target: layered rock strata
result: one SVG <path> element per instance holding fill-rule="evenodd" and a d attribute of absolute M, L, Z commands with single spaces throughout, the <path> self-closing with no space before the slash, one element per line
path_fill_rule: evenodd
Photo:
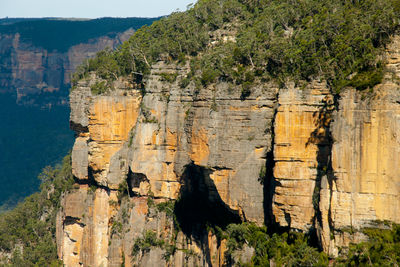
<path fill-rule="evenodd" d="M 337 256 L 341 248 L 346 249 L 350 243 L 365 240 L 362 230 L 366 227 L 384 227 L 383 221 L 400 223 L 398 162 L 400 153 L 399 122 L 400 115 L 399 72 L 399 37 L 388 47 L 386 75 L 384 81 L 370 92 L 360 92 L 347 87 L 340 95 L 333 95 L 324 81 L 314 81 L 300 87 L 288 82 L 282 89 L 269 83 L 255 85 L 250 96 L 244 100 L 239 88 L 223 83 L 199 89 L 192 83 L 184 89 L 179 84 L 189 70 L 187 66 L 177 66 L 159 62 L 153 66 L 145 88 L 134 88 L 128 80 L 120 79 L 112 85 L 114 89 L 103 95 L 92 95 L 90 87 L 99 80 L 95 77 L 81 83 L 71 94 L 71 126 L 78 133 L 72 153 L 73 173 L 77 182 L 74 190 L 66 195 L 57 220 L 58 254 L 67 266 L 185 266 L 222 266 L 226 244 L 206 229 L 205 225 L 223 226 L 247 221 L 316 234 L 324 250 L 332 256 Z M 252 252 L 250 248 L 236 257 L 249 260 Z M 143 249 L 140 244 L 147 238 L 153 241 L 151 248 Z M 163 80 L 168 75 L 178 77 L 175 81 Z"/>
<path fill-rule="evenodd" d="M 73 173 L 80 185 L 76 190 L 65 197 L 64 209 L 59 213 L 58 232 L 59 255 L 66 265 L 101 266 L 119 266 L 123 261 L 127 267 L 134 263 L 149 266 L 164 261 L 165 249 L 159 248 L 139 257 L 132 257 L 132 248 L 136 240 L 151 230 L 164 240 L 169 240 L 175 229 L 173 220 L 155 209 L 148 201 L 159 203 L 177 199 L 185 193 L 187 197 L 195 190 L 197 195 L 211 206 L 218 206 L 236 222 L 249 220 L 260 224 L 264 222 L 263 200 L 263 187 L 260 182 L 260 170 L 265 166 L 266 154 L 271 148 L 271 134 L 268 130 L 272 123 L 277 88 L 269 86 L 257 86 L 251 97 L 242 101 L 240 89 L 223 84 L 199 90 L 192 84 L 183 89 L 177 84 L 189 70 L 185 67 L 178 67 L 161 62 L 153 66 L 145 91 L 129 87 L 129 82 L 121 79 L 113 84 L 114 90 L 106 95 L 96 96 L 91 94 L 90 87 L 98 81 L 95 77 L 85 82 L 81 82 L 71 94 L 71 127 L 78 133 L 72 154 Z M 223 265 L 223 247 L 211 233 L 193 233 L 192 239 L 179 230 L 174 242 L 180 244 L 179 251 L 167 262 L 192 263 L 189 265 Z M 129 185 L 130 198 L 120 201 L 116 197 L 118 190 L 125 182 Z M 113 232 L 113 222 L 123 220 L 123 240 Z M 165 73 L 178 74 L 177 80 L 171 83 L 162 80 Z M 73 207 L 79 202 L 84 203 L 78 212 Z M 193 251 L 195 257 L 187 257 L 187 251 Z M 200 189 L 193 189 L 194 183 L 199 185 Z"/>
<path fill-rule="evenodd" d="M 330 122 L 330 113 L 333 108 L 333 97 L 325 83 L 313 82 L 305 88 L 301 89 L 291 84 L 286 88 L 279 90 L 279 106 L 275 119 L 274 159 L 275 163 L 273 174 L 276 184 L 274 192 L 272 209 L 275 220 L 280 226 L 304 231 L 308 231 L 313 226 L 316 213 L 315 203 L 319 190 L 320 173 L 324 167 L 323 161 L 329 156 L 330 151 L 326 148 L 329 144 L 327 128 Z"/>

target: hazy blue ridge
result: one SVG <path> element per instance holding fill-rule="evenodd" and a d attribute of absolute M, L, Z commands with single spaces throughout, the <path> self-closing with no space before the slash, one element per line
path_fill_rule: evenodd
<path fill-rule="evenodd" d="M 13 34 L 17 32 L 20 34 L 21 41 L 30 42 L 37 47 L 41 47 L 49 51 L 55 50 L 61 52 L 67 51 L 71 46 L 86 42 L 91 39 L 107 35 L 111 37 L 115 37 L 117 33 L 123 32 L 131 28 L 136 30 L 145 25 L 149 25 L 158 18 L 103 18 L 87 20 L 82 20 L 45 18 L 43 19 L 21 19 L 23 20 L 14 19 L 16 22 L 12 23 L 13 19 L 5 19 L 0 20 L 0 34 Z"/>

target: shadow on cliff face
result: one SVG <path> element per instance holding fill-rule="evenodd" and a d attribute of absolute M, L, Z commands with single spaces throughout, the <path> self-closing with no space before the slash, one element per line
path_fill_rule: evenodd
<path fill-rule="evenodd" d="M 273 171 L 275 166 L 275 162 L 273 153 L 274 147 L 273 141 L 272 140 L 271 150 L 267 152 L 266 156 L 266 160 L 265 171 L 264 175 L 259 178 L 259 180 L 263 187 L 263 191 L 264 199 L 263 203 L 264 213 L 264 222 L 267 227 L 268 232 L 273 233 L 278 231 L 279 225 L 276 223 L 272 208 L 273 203 L 273 199 L 275 191 L 275 188 L 278 184 L 274 176 Z"/>
<path fill-rule="evenodd" d="M 320 206 L 321 183 L 324 175 L 327 179 L 330 192 L 330 198 L 332 198 L 332 193 L 333 183 L 336 179 L 333 172 L 331 157 L 332 152 L 333 138 L 330 129 L 332 117 L 332 114 L 336 106 L 337 98 L 332 99 L 327 98 L 323 100 L 323 105 L 319 111 L 314 113 L 315 123 L 316 128 L 311 134 L 306 145 L 306 146 L 312 143 L 318 146 L 317 155 L 317 173 L 315 181 L 315 185 L 312 199 L 315 213 L 313 223 L 313 229 L 310 229 L 311 242 L 316 246 L 320 246 L 321 242 L 319 240 L 317 227 L 322 227 L 322 216 Z M 329 207 L 328 216 L 329 226 L 332 231 L 333 227 L 331 217 L 331 211 Z"/>
<path fill-rule="evenodd" d="M 180 199 L 176 202 L 175 209 L 176 218 L 183 233 L 201 243 L 202 237 L 207 234 L 209 227 L 214 229 L 217 227 L 224 229 L 230 224 L 235 223 L 241 223 L 242 221 L 237 211 L 232 210 L 223 202 L 213 181 L 210 177 L 212 170 L 192 163 L 185 167 L 185 170 L 182 176 L 183 185 L 180 194 Z"/>
<path fill-rule="evenodd" d="M 225 230 L 228 225 L 233 223 L 238 224 L 242 222 L 238 212 L 231 209 L 223 202 L 213 181 L 210 177 L 212 170 L 192 163 L 184 167 L 186 168 L 182 176 L 182 181 L 183 185 L 181 188 L 180 197 L 175 206 L 174 212 L 180 228 L 185 235 L 191 238 L 201 246 L 206 257 L 206 260 L 209 266 L 212 266 L 211 254 L 209 250 L 210 246 L 207 233 L 211 230 L 218 230 L 218 228 Z"/>
<path fill-rule="evenodd" d="M 275 142 L 274 138 L 275 130 L 275 119 L 277 115 L 278 110 L 278 106 L 275 106 L 274 110 L 274 114 L 272 119 L 270 128 L 266 128 L 266 133 L 271 134 L 271 145 L 270 150 L 266 153 L 265 157 L 266 161 L 265 167 L 263 172 L 260 172 L 259 182 L 263 187 L 263 195 L 264 223 L 267 227 L 269 233 L 283 232 L 289 229 L 283 228 L 276 222 L 272 207 L 275 191 L 276 186 L 280 183 L 275 179 L 274 174 L 275 163 L 274 152 L 274 148 Z M 287 219 L 289 226 L 290 224 L 290 214 Z M 276 95 L 276 99 L 278 99 L 280 95 Z"/>

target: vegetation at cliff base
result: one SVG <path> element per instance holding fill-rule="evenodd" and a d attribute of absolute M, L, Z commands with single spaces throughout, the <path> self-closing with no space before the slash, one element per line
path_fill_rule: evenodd
<path fill-rule="evenodd" d="M 28 197 L 14 209 L 0 215 L 0 266 L 61 266 L 60 262 L 57 258 L 57 253 L 55 231 L 56 215 L 60 207 L 60 198 L 62 193 L 71 189 L 74 182 L 71 171 L 71 159 L 69 154 L 64 159 L 61 165 L 54 167 L 46 167 L 39 176 L 42 182 L 41 187 L 41 191 Z"/>
<path fill-rule="evenodd" d="M 267 233 L 267 229 L 265 226 L 261 227 L 248 223 L 234 224 L 229 225 L 226 231 L 222 232 L 221 237 L 227 240 L 227 250 L 225 254 L 227 263 L 228 264 L 238 265 L 238 262 L 234 262 L 233 257 L 234 252 L 242 250 L 244 246 L 252 247 L 254 251 L 250 262 L 240 264 L 244 266 L 270 266 L 271 262 L 279 266 L 328 266 L 328 258 L 326 254 L 318 251 L 318 249 L 309 245 L 308 237 L 302 233 L 290 232 L 279 234 L 276 233 L 271 236 Z"/>
<path fill-rule="evenodd" d="M 400 225 L 395 225 L 395 224 L 390 227 L 392 229 L 381 229 L 367 228 L 362 231 L 368 236 L 369 241 L 351 245 L 347 256 L 338 259 L 338 265 L 355 266 L 400 266 Z"/>
<path fill-rule="evenodd" d="M 113 53 L 107 53 L 110 68 L 96 59 L 91 60 L 77 72 L 76 79 L 83 78 L 89 71 L 97 71 L 102 78 L 106 78 L 105 68 L 115 76 L 130 76 L 135 83 L 141 84 L 149 73 L 152 64 L 159 60 L 173 61 L 179 64 L 191 60 L 191 72 L 187 78 L 204 86 L 214 82 L 225 81 L 242 86 L 245 96 L 254 82 L 259 81 L 275 80 L 279 83 L 285 82 L 288 78 L 295 81 L 307 81 L 313 79 L 325 79 L 331 87 L 337 90 L 345 86 L 352 86 L 359 89 L 371 88 L 382 80 L 380 68 L 382 65 L 379 57 L 392 34 L 399 28 L 400 0 L 371 0 L 351 1 L 337 0 L 333 1 L 323 0 L 262 0 L 258 1 L 240 0 L 201 0 L 186 12 L 181 13 L 177 12 L 137 31 L 132 37 Z"/>
<path fill-rule="evenodd" d="M 221 239 L 226 239 L 226 244 L 227 250 L 225 253 L 226 263 L 241 266 L 269 266 L 273 264 L 276 266 L 385 266 L 398 266 L 400 263 L 400 225 L 392 224 L 386 225 L 387 229 L 365 228 L 360 231 L 368 237 L 368 241 L 362 242 L 358 244 L 350 244 L 348 251 L 341 251 L 341 257 L 333 260 L 329 263 L 327 255 L 311 245 L 307 236 L 301 233 L 291 232 L 268 234 L 266 226 L 260 227 L 250 223 L 245 223 L 241 224 L 230 224 L 225 231 L 220 230 L 218 234 Z M 245 246 L 253 248 L 253 255 L 249 263 L 237 262 L 237 257 L 235 258 L 235 252 L 242 251 Z"/>

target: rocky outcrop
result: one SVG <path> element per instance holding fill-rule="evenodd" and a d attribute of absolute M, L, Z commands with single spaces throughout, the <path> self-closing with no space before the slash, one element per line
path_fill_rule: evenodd
<path fill-rule="evenodd" d="M 119 266 L 123 261 L 127 267 L 133 262 L 140 265 L 152 266 L 160 262 L 177 263 L 180 267 L 185 261 L 193 265 L 223 265 L 223 246 L 212 233 L 185 227 L 185 223 L 202 224 L 184 215 L 177 218 L 184 229 L 175 233 L 174 219 L 153 214 L 157 209 L 148 202 L 161 203 L 181 199 L 187 202 L 181 205 L 193 205 L 193 195 L 204 201 L 204 206 L 219 208 L 215 214 L 218 219 L 210 218 L 212 224 L 246 221 L 252 221 L 262 225 L 264 221 L 263 201 L 264 203 L 263 187 L 260 181 L 260 171 L 266 165 L 266 154 L 271 148 L 271 134 L 269 130 L 274 114 L 277 89 L 269 85 L 255 87 L 251 96 L 243 102 L 239 88 L 231 88 L 225 83 L 199 91 L 193 83 L 183 90 L 178 83 L 188 71 L 188 67 L 179 67 L 159 62 L 152 69 L 145 91 L 131 88 L 127 80 L 119 80 L 113 84 L 114 90 L 103 96 L 91 95 L 90 86 L 96 83 L 97 77 L 81 82 L 71 94 L 71 127 L 78 133 L 72 154 L 73 173 L 80 185 L 78 189 L 66 196 L 63 210 L 59 215 L 58 230 L 61 234 L 59 240 L 59 255 L 65 264 L 89 266 Z M 158 239 L 172 240 L 179 248 L 167 262 L 162 256 L 166 253 L 165 246 L 133 257 L 132 251 L 135 242 L 149 231 L 155 232 Z M 128 184 L 129 198 L 122 201 L 116 199 L 117 192 L 124 184 Z M 121 221 L 123 230 L 123 239 L 113 232 L 114 222 Z M 177 81 L 170 83 L 163 80 L 163 73 L 178 74 Z M 75 211 L 73 207 L 80 201 L 84 210 Z"/>
<path fill-rule="evenodd" d="M 69 48 L 67 52 L 50 51 L 21 40 L 19 33 L 11 34 L 0 34 L 0 41 L 1 63 L 0 70 L 0 93 L 4 93 L 16 95 L 18 103 L 27 104 L 48 104 L 46 101 L 52 104 L 67 104 L 67 94 L 70 81 L 71 75 L 82 62 L 87 59 L 94 56 L 97 52 L 107 47 L 114 48 L 126 40 L 133 34 L 133 30 L 129 29 L 113 38 L 106 36 L 90 39 L 87 43 L 75 45 Z M 42 99 L 46 97 L 49 99 Z"/>
<path fill-rule="evenodd" d="M 129 80 L 121 79 L 111 84 L 113 89 L 103 95 L 93 95 L 90 87 L 99 81 L 94 74 L 91 79 L 81 82 L 71 94 L 71 126 L 77 134 L 72 154 L 72 169 L 77 182 L 74 190 L 64 196 L 64 202 L 57 219 L 58 254 L 67 266 L 185 266 L 222 266 L 227 245 L 205 226 L 223 227 L 230 223 L 251 222 L 316 234 L 324 250 L 332 256 L 337 256 L 340 249 L 346 249 L 350 243 L 365 240 L 362 229 L 366 227 L 383 227 L 382 221 L 400 222 L 398 160 L 400 152 L 399 121 L 398 65 L 400 41 L 396 37 L 387 54 L 387 73 L 383 82 L 371 92 L 361 92 L 348 88 L 339 95 L 333 95 L 324 81 L 314 81 L 299 87 L 290 81 L 281 89 L 271 83 L 255 83 L 250 96 L 243 100 L 240 88 L 224 83 L 214 84 L 200 90 L 193 82 L 183 89 L 179 84 L 189 71 L 188 66 L 178 66 L 160 61 L 153 66 L 145 88 L 134 88 Z M 250 259 L 252 250 L 246 247 L 236 258 Z M 174 81 L 162 79 L 168 75 L 178 77 Z"/>

